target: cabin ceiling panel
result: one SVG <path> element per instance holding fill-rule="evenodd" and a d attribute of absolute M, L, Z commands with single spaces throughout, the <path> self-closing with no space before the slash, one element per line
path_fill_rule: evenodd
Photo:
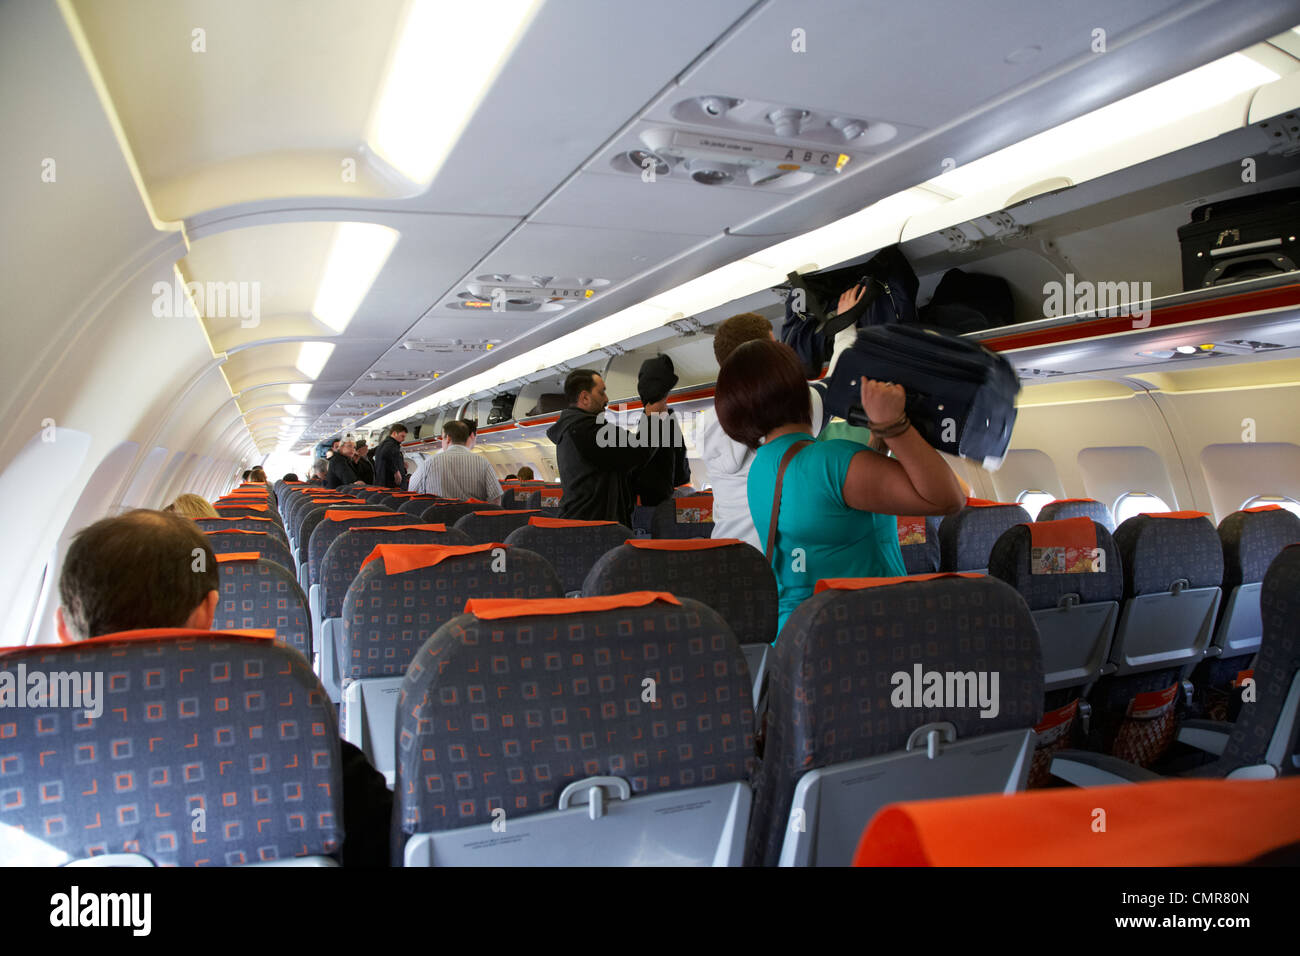
<path fill-rule="evenodd" d="M 1092 52 L 1093 29 L 1103 28 L 1111 48 L 1132 28 L 1180 5 L 1180 0 L 1097 0 L 1088 4 L 1026 3 L 1022 0 L 944 1 L 888 6 L 888 30 L 874 30 L 861 0 L 821 0 L 815 4 L 772 3 L 741 25 L 682 78 L 683 85 L 721 95 L 763 99 L 800 108 L 818 107 L 864 118 L 878 117 L 928 128 L 942 125 L 1034 78 L 1072 62 L 1099 55 Z M 805 52 L 794 52 L 796 30 L 803 31 Z"/>
<path fill-rule="evenodd" d="M 404 0 L 368 0 L 363 16 L 350 0 L 222 0 L 72 0 L 71 6 L 79 20 L 158 216 L 172 222 L 214 206 L 275 196 L 383 194 L 392 190 L 366 175 L 349 184 L 341 173 L 341 160 L 351 157 L 368 169 L 362 150 L 370 115 L 401 20 Z"/>

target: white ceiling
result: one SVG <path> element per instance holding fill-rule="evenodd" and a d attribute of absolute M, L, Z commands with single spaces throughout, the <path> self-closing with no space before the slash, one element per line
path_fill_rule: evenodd
<path fill-rule="evenodd" d="M 374 170 L 364 144 L 367 123 L 405 6 L 397 0 L 367 2 L 364 16 L 347 0 L 71 0 L 105 99 L 157 227 L 181 227 L 189 247 L 180 268 L 194 282 L 259 282 L 263 319 L 254 329 L 210 317 L 205 329 L 261 450 L 271 451 L 280 428 L 275 403 L 304 405 L 303 416 L 329 415 L 309 435 L 356 416 L 335 407 L 352 386 L 376 389 L 367 371 L 424 369 L 444 374 L 422 390 L 393 385 L 387 398 L 407 401 L 796 233 L 823 224 L 909 185 L 935 177 L 945 156 L 967 161 L 1292 26 L 1296 5 L 1275 0 L 1099 0 L 1086 4 L 945 0 L 909 6 L 848 0 L 659 0 L 653 5 L 592 0 L 547 0 L 427 191 L 412 197 Z M 853 158 L 844 173 L 789 190 L 709 187 L 677 180 L 647 183 L 610 165 L 686 99 L 717 94 L 892 124 L 898 135 L 872 148 L 843 147 Z M 401 237 L 346 332 L 337 336 L 310 315 L 334 222 L 382 223 Z M 469 312 L 447 308 L 475 275 L 492 272 L 609 279 L 594 297 L 549 313 Z M 336 346 L 304 402 L 281 387 L 305 379 L 294 363 L 301 340 L 324 339 Z M 499 349 L 443 355 L 400 349 L 409 337 L 500 341 Z M 339 164 L 350 157 L 360 161 L 357 183 L 339 178 Z M 429 91 L 427 123 L 443 122 L 436 91 Z M 1093 29 L 1104 26 L 1108 53 L 1093 53 Z M 192 51 L 193 28 L 205 29 L 206 52 Z M 807 52 L 792 51 L 792 32 L 803 31 Z"/>

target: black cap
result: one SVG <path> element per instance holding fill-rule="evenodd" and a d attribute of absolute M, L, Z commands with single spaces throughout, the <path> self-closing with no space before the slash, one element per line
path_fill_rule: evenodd
<path fill-rule="evenodd" d="M 637 387 L 639 397 L 643 404 L 649 405 L 659 401 L 666 397 L 678 381 L 671 359 L 665 355 L 658 355 L 643 362 L 639 370 Z"/>

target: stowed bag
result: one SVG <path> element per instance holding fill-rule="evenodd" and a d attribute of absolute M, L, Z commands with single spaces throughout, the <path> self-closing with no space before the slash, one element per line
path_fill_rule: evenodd
<path fill-rule="evenodd" d="M 929 303 L 919 309 L 919 319 L 922 324 L 961 334 L 1008 325 L 1015 322 L 1013 300 L 1010 285 L 1001 277 L 978 273 L 969 273 L 954 267 L 943 275 Z"/>
<path fill-rule="evenodd" d="M 895 244 L 880 251 L 865 263 L 802 275 L 791 273 L 788 277 L 789 291 L 781 340 L 792 347 L 805 365 L 808 379 L 818 378 L 824 364 L 831 358 L 835 334 L 850 325 L 864 327 L 897 323 L 915 323 L 917 319 L 915 302 L 919 284 L 914 270 Z M 854 307 L 843 313 L 836 313 L 839 297 L 846 291 L 858 285 L 865 286 L 864 295 Z"/>
<path fill-rule="evenodd" d="M 1020 388 L 1017 372 L 1005 357 L 975 342 L 940 330 L 896 324 L 861 329 L 853 346 L 842 353 L 827 386 L 823 404 L 829 413 L 846 419 L 850 424 L 865 425 L 868 421 L 860 402 L 860 384 L 863 377 L 902 385 L 906 391 L 906 413 L 921 437 L 938 450 L 980 462 L 990 470 L 999 466 L 1007 451 L 1016 417 L 1015 400 Z"/>

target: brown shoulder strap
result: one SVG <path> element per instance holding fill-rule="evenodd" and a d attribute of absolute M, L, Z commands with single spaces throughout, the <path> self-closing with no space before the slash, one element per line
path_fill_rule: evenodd
<path fill-rule="evenodd" d="M 766 556 L 769 565 L 772 560 L 774 552 L 779 514 L 783 479 L 786 468 L 795 455 L 805 446 L 812 444 L 811 440 L 802 440 L 792 444 L 783 455 L 779 465 L 775 484 L 772 511 L 767 539 Z"/>

